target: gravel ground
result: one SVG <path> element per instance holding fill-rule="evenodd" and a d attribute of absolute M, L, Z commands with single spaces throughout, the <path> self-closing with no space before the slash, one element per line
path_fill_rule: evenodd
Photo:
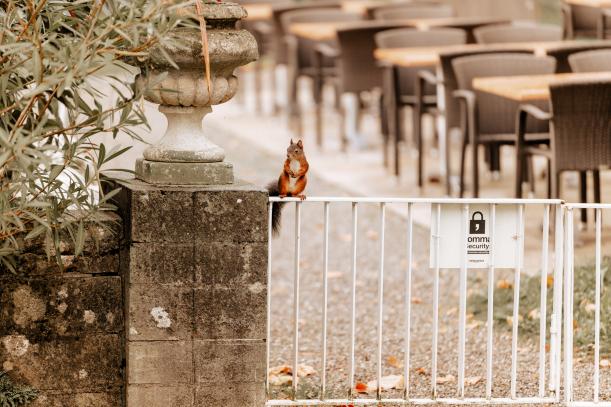
<path fill-rule="evenodd" d="M 347 372 L 350 343 L 351 241 L 351 213 L 349 204 L 332 204 L 331 211 L 329 250 L 328 327 L 327 398 L 345 397 L 348 389 Z M 302 210 L 301 278 L 299 332 L 299 362 L 313 367 L 318 374 L 300 381 L 298 397 L 318 398 L 319 392 L 321 367 L 323 204 L 305 203 Z M 377 297 L 380 247 L 379 206 L 362 204 L 359 208 L 356 308 L 356 380 L 365 383 L 376 378 L 377 326 Z M 403 373 L 404 302 L 405 272 L 407 266 L 406 241 L 406 220 L 394 211 L 387 210 L 384 284 L 383 375 Z M 431 361 L 433 272 L 428 267 L 429 231 L 414 226 L 414 270 L 412 286 L 411 372 L 410 397 L 427 399 L 431 393 Z M 292 363 L 293 247 L 294 205 L 287 205 L 284 211 L 281 235 L 273 241 L 271 367 Z M 457 376 L 458 352 L 458 271 L 444 269 L 441 273 L 439 317 L 438 377 Z M 254 147 L 217 132 L 210 137 L 226 148 L 229 160 L 234 163 L 238 176 L 253 183 L 264 184 L 277 177 L 282 164 L 284 145 L 275 157 L 260 152 Z M 485 324 L 468 317 L 465 376 L 474 381 L 479 377 L 483 380 L 466 387 L 466 397 L 481 397 L 485 395 L 485 369 L 486 329 Z M 511 357 L 511 332 L 505 327 L 497 326 L 494 335 L 493 397 L 509 397 Z M 521 337 L 518 346 L 518 396 L 535 396 L 538 391 L 538 337 Z M 587 364 L 586 355 L 575 355 L 581 359 L 574 372 L 576 395 L 587 397 L 591 392 L 592 364 Z M 345 195 L 339 188 L 311 176 L 306 193 L 310 195 Z M 487 283 L 486 271 L 469 271 L 469 290 L 481 290 Z M 601 369 L 603 399 L 611 399 L 611 369 Z M 439 397 L 457 397 L 456 380 L 438 385 Z M 274 398 L 287 398 L 290 394 L 290 387 L 274 388 Z M 512 280 L 512 274 L 499 272 L 496 278 Z M 384 397 L 397 397 L 399 391 L 384 392 Z"/>

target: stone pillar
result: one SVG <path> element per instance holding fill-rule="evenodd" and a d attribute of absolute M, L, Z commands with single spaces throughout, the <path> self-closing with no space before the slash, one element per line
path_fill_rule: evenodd
<path fill-rule="evenodd" d="M 267 262 L 267 191 L 241 182 L 223 186 L 163 187 L 135 180 L 124 184 L 118 202 L 126 227 L 126 254 L 122 265 L 126 277 L 127 407 L 232 407 L 265 406 Z"/>

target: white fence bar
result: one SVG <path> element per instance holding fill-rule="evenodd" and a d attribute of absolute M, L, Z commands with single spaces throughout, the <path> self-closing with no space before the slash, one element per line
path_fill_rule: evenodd
<path fill-rule="evenodd" d="M 594 330 L 595 338 L 594 371 L 594 402 L 599 403 L 600 385 L 600 318 L 601 296 L 601 252 L 602 216 L 601 209 L 597 208 L 595 211 L 595 231 L 596 235 L 595 240 L 595 276 L 596 280 L 595 285 L 595 325 Z"/>
<path fill-rule="evenodd" d="M 301 220 L 301 202 L 295 202 L 295 219 L 294 264 L 294 272 L 293 319 L 293 370 L 292 374 L 293 400 L 297 398 L 298 380 L 299 336 L 299 313 L 300 261 Z"/>
<path fill-rule="evenodd" d="M 458 381 L 457 385 L 460 398 L 464 398 L 464 394 L 465 388 L 464 384 L 465 374 L 465 358 L 466 336 L 466 307 L 467 285 L 467 259 L 468 243 L 469 221 L 469 205 L 467 204 L 462 207 L 462 219 L 461 226 L 462 246 L 460 275 L 459 290 L 459 323 L 458 366 Z"/>
<path fill-rule="evenodd" d="M 490 204 L 490 262 L 488 270 L 488 287 L 487 310 L 487 338 L 486 389 L 486 399 L 490 400 L 492 396 L 493 364 L 493 334 L 494 320 L 493 316 L 494 312 L 494 296 L 495 254 L 494 237 L 496 222 L 496 204 Z"/>
<path fill-rule="evenodd" d="M 383 304 L 384 284 L 384 270 L 385 248 L 385 216 L 386 210 L 385 203 L 380 203 L 380 221 L 380 262 L 378 278 L 378 325 L 377 364 L 377 385 L 376 396 L 378 400 L 381 400 L 382 361 L 383 343 L 383 312 L 384 308 Z"/>
<path fill-rule="evenodd" d="M 540 299 L 540 326 L 539 330 L 540 334 L 539 351 L 539 396 L 544 398 L 545 392 L 545 367 L 546 369 L 545 355 L 547 315 L 547 285 L 548 265 L 549 255 L 548 250 L 549 246 L 549 225 L 550 209 L 549 205 L 545 205 L 544 210 L 542 244 L 541 263 L 541 276 Z"/>
<path fill-rule="evenodd" d="M 514 272 L 514 290 L 513 303 L 512 326 L 512 346 L 511 379 L 510 392 L 513 399 L 517 398 L 516 392 L 517 370 L 517 356 L 518 338 L 519 316 L 520 281 L 522 267 L 523 232 L 523 215 L 524 209 L 523 205 L 518 205 L 517 212 L 517 229 L 515 237 L 516 245 L 516 251 L 517 265 Z"/>
<path fill-rule="evenodd" d="M 269 213 L 271 226 L 272 202 L 295 202 L 292 330 L 292 347 L 290 351 L 292 367 L 292 383 L 287 389 L 286 400 L 268 400 L 266 406 L 379 405 L 385 403 L 401 405 L 456 404 L 551 404 L 558 401 L 560 384 L 561 350 L 562 287 L 570 302 L 565 304 L 565 324 L 572 316 L 572 237 L 573 227 L 571 219 L 572 209 L 567 210 L 565 229 L 561 201 L 557 200 L 380 198 L 332 198 L 287 199 L 270 198 Z M 298 392 L 305 389 L 299 385 L 299 369 L 300 355 L 305 361 L 312 356 L 312 349 L 298 349 L 306 331 L 300 328 L 300 307 L 301 221 L 303 204 L 320 203 L 323 207 L 322 252 L 322 299 L 321 344 L 313 357 L 321 363 L 319 398 L 312 400 L 300 400 Z M 356 345 L 356 305 L 359 208 L 361 204 L 376 204 L 378 209 L 379 235 L 379 260 L 377 294 L 377 319 L 375 367 L 376 389 L 370 389 L 372 398 L 363 398 L 355 393 L 357 352 Z M 329 278 L 330 236 L 333 203 L 351 203 L 351 263 L 350 290 L 348 382 L 347 398 L 326 399 L 327 394 L 336 393 L 328 382 L 327 369 L 332 363 L 329 357 L 330 314 L 329 309 L 331 291 Z M 489 209 L 488 233 L 489 239 L 489 263 L 483 271 L 487 273 L 486 348 L 486 374 L 485 397 L 469 397 L 466 393 L 467 296 L 470 273 L 468 251 L 472 205 L 487 205 Z M 517 395 L 520 288 L 520 281 L 524 258 L 524 236 L 525 210 L 527 205 L 543 206 L 543 222 L 541 256 L 540 313 L 538 352 L 538 382 L 533 383 L 534 394 L 523 397 Z M 435 226 L 431 233 L 430 261 L 433 274 L 432 342 L 430 354 L 431 372 L 431 397 L 410 395 L 412 322 L 412 293 L 415 255 L 414 248 L 414 205 L 428 205 L 431 209 L 431 221 Z M 386 209 L 390 204 L 405 205 L 407 209 L 406 267 L 398 272 L 403 279 L 403 304 L 399 306 L 404 319 L 400 334 L 403 356 L 403 386 L 401 392 L 390 398 L 383 398 L 384 346 L 385 328 L 384 319 L 385 282 L 386 272 L 391 273 L 393 264 L 384 262 L 387 236 Z M 502 397 L 493 397 L 494 317 L 495 274 L 497 267 L 495 233 L 504 229 L 498 229 L 499 208 L 504 205 L 515 205 L 516 230 L 514 235 L 515 253 L 511 348 L 511 380 L 509 394 Z M 460 206 L 460 230 L 454 231 L 462 240 L 459 266 L 458 303 L 457 381 L 454 395 L 439 397 L 438 390 L 440 324 L 441 268 L 444 254 L 442 244 L 442 221 L 446 224 L 444 206 L 451 204 Z M 550 210 L 555 209 L 554 286 L 552 315 L 550 319 L 549 382 L 546 382 L 547 306 L 547 291 L 549 263 Z M 597 236 L 597 335 L 600 329 L 601 218 L 600 209 L 596 212 Z M 270 366 L 272 301 L 269 293 L 267 301 L 268 309 L 267 344 L 268 356 L 267 365 L 268 371 Z M 271 294 L 272 278 L 272 234 L 270 226 L 268 260 L 268 289 Z M 565 337 L 565 366 L 572 366 L 572 332 L 570 338 Z M 596 372 L 594 400 L 598 400 L 599 378 Z M 265 383 L 270 398 L 269 378 Z M 397 279 L 396 274 L 388 274 L 388 278 Z M 573 380 L 569 373 L 564 380 Z M 566 401 L 573 400 L 570 392 Z M 508 216 L 505 208 L 502 216 Z M 595 359 L 600 359 L 597 351 Z"/>
<path fill-rule="evenodd" d="M 355 372 L 355 351 L 356 329 L 356 299 L 357 265 L 357 249 L 358 227 L 358 203 L 354 202 L 352 204 L 352 253 L 351 276 L 351 322 L 349 368 L 349 396 L 352 397 L 355 384 L 354 380 Z"/>
<path fill-rule="evenodd" d="M 435 205 L 436 227 L 434 236 L 435 242 L 435 270 L 433 286 L 433 333 L 431 363 L 432 363 L 431 374 L 432 398 L 437 399 L 437 367 L 438 345 L 438 332 L 439 310 L 439 289 L 440 267 L 440 234 L 441 212 L 441 204 Z"/>
<path fill-rule="evenodd" d="M 411 349 L 410 345 L 411 325 L 411 287 L 413 267 L 413 209 L 412 204 L 408 204 L 407 227 L 407 270 L 405 278 L 405 320 L 404 343 L 404 400 L 409 400 L 410 366 L 410 355 Z"/>
<path fill-rule="evenodd" d="M 565 269 L 564 286 L 564 311 L 565 315 L 564 324 L 564 390 L 565 400 L 567 403 L 572 401 L 572 394 L 573 342 L 573 248 L 573 231 L 574 215 L 572 207 L 566 210 L 565 229 L 565 260 L 564 265 Z"/>
<path fill-rule="evenodd" d="M 272 293 L 272 244 L 273 234 L 272 219 L 273 203 L 268 204 L 268 252 L 267 283 L 268 292 L 267 293 L 267 335 L 266 348 L 268 357 L 266 359 L 266 372 L 269 372 L 270 366 L 270 358 L 269 358 L 271 346 L 271 320 L 272 298 L 271 291 Z M 266 394 L 269 398 L 269 375 L 266 375 Z"/>
<path fill-rule="evenodd" d="M 321 397 L 324 398 L 326 391 L 326 377 L 327 355 L 327 340 L 328 294 L 328 274 L 329 252 L 329 244 L 328 240 L 329 236 L 329 203 L 325 201 L 324 206 L 323 248 L 323 295 L 322 306 L 323 310 L 322 321 L 322 357 L 321 363 L 322 367 L 321 378 Z"/>

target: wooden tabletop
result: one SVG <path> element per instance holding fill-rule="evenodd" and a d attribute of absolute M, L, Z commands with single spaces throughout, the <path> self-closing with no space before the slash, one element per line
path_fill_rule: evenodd
<path fill-rule="evenodd" d="M 568 3 L 574 5 L 578 5 L 597 8 L 611 8 L 611 0 L 564 0 Z"/>
<path fill-rule="evenodd" d="M 572 73 L 545 75 L 517 76 L 501 77 L 476 78 L 473 82 L 473 87 L 478 90 L 500 96 L 520 102 L 526 102 L 538 100 L 548 100 L 550 96 L 550 86 L 555 84 L 573 82 L 584 82 L 600 80 L 611 81 L 611 72 L 602 72 L 598 73 Z"/>
<path fill-rule="evenodd" d="M 374 55 L 377 60 L 389 64 L 406 67 L 416 67 L 433 66 L 439 64 L 439 55 L 446 53 L 459 52 L 465 52 L 485 50 L 528 50 L 532 51 L 537 55 L 546 55 L 549 50 L 582 45 L 582 46 L 603 44 L 611 46 L 611 40 L 602 41 L 598 40 L 587 41 L 575 40 L 568 41 L 532 42 L 492 44 L 470 44 L 447 46 L 385 49 L 376 49 Z"/>
<path fill-rule="evenodd" d="M 401 20 L 377 21 L 353 22 L 318 22 L 296 23 L 290 25 L 289 30 L 294 35 L 304 38 L 316 41 L 324 41 L 334 39 L 338 29 L 347 28 L 351 26 L 360 26 L 368 24 L 376 25 L 387 24 L 390 26 L 402 25 L 406 27 L 413 27 L 422 30 L 427 30 L 434 27 L 453 27 L 451 26 L 475 27 L 488 24 L 493 24 L 509 22 L 505 19 L 482 17 L 453 17 L 451 18 L 413 19 Z"/>
<path fill-rule="evenodd" d="M 251 21 L 258 20 L 256 21 L 263 20 L 268 20 L 272 18 L 273 11 L 273 7 L 271 3 L 254 3 L 252 4 L 246 4 L 242 6 L 246 9 L 248 15 L 247 19 Z"/>
<path fill-rule="evenodd" d="M 395 5 L 399 6 L 403 4 L 409 4 L 414 2 L 410 0 L 343 0 L 341 3 L 342 9 L 347 12 L 358 14 L 365 15 L 369 9 L 380 6 L 389 5 Z"/>

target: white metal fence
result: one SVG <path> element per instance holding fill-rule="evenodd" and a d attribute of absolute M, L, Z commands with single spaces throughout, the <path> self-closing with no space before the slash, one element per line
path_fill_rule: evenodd
<path fill-rule="evenodd" d="M 611 406 L 611 400 L 602 401 L 600 397 L 601 393 L 601 329 L 609 329 L 601 325 L 601 296 L 603 292 L 602 284 L 604 279 L 602 266 L 603 256 L 603 211 L 611 209 L 611 204 L 572 204 L 565 204 L 565 223 L 566 227 L 565 236 L 566 247 L 565 260 L 564 311 L 564 339 L 565 343 L 564 360 L 564 398 L 567 404 L 573 406 L 588 406 L 592 405 L 601 406 Z M 590 364 L 593 368 L 593 373 L 591 378 L 592 388 L 590 392 L 581 391 L 577 396 L 574 387 L 575 360 L 573 356 L 575 312 L 574 308 L 575 282 L 576 247 L 574 221 L 576 213 L 582 210 L 594 211 L 594 265 L 593 269 L 595 285 L 594 298 L 588 299 L 594 303 L 594 324 L 593 331 L 594 339 L 593 348 L 594 352 Z M 591 257 L 592 253 L 586 253 L 583 259 L 577 259 L 582 265 Z M 611 390 L 607 388 L 607 394 Z"/>
<path fill-rule="evenodd" d="M 494 403 L 499 404 L 556 403 L 560 401 L 561 376 L 561 339 L 563 268 L 563 243 L 566 238 L 563 227 L 564 208 L 560 200 L 463 199 L 322 198 L 309 198 L 304 201 L 289 199 L 281 200 L 294 206 L 294 230 L 291 346 L 292 388 L 291 393 L 282 399 L 272 399 L 268 382 L 268 406 L 323 405 L 431 404 L 436 403 L 461 404 Z M 322 247 L 322 323 L 321 327 L 322 345 L 317 356 L 322 367 L 319 376 L 319 397 L 297 400 L 299 384 L 298 369 L 300 361 L 300 277 L 302 206 L 311 204 L 323 205 L 323 228 L 319 237 Z M 343 398 L 327 398 L 328 319 L 329 228 L 332 222 L 331 207 L 341 204 L 351 205 L 350 308 L 350 341 L 347 370 L 348 377 Z M 376 205 L 378 209 L 379 263 L 377 271 L 376 347 L 375 356 L 377 389 L 370 399 L 355 392 L 356 340 L 356 287 L 359 270 L 357 264 L 359 209 L 367 205 Z M 407 260 L 403 276 L 404 291 L 402 335 L 404 385 L 400 397 L 385 398 L 381 385 L 383 371 L 385 270 L 386 222 L 388 207 L 406 212 L 406 241 L 405 252 Z M 489 225 L 489 251 L 486 269 L 487 284 L 486 337 L 485 368 L 485 391 L 481 396 L 471 397 L 465 389 L 465 354 L 467 323 L 468 256 L 469 226 L 471 219 L 470 208 L 486 208 Z M 412 300 L 414 211 L 423 207 L 431 211 L 431 247 L 430 270 L 433 275 L 432 306 L 432 339 L 430 349 L 430 391 L 428 397 L 412 396 L 409 389 L 413 367 L 410 360 L 412 342 Z M 446 250 L 447 240 L 442 243 L 443 226 L 442 213 L 451 206 L 459 206 L 461 215 L 459 222 L 461 248 L 459 270 L 459 293 L 456 390 L 453 396 L 439 395 L 438 386 L 439 310 L 440 290 L 441 250 Z M 526 395 L 518 391 L 518 340 L 520 321 L 520 278 L 523 271 L 525 235 L 525 210 L 536 214 L 528 219 L 538 225 L 536 236 L 529 236 L 540 245 L 540 312 L 537 379 L 533 393 Z M 506 250 L 515 250 L 516 260 L 513 269 L 513 290 L 510 381 L 506 396 L 493 393 L 494 379 L 494 303 L 496 260 Z M 497 227 L 502 228 L 497 216 L 515 209 L 516 229 L 512 236 L 515 246 L 511 248 L 495 246 Z M 272 294 L 275 280 L 273 259 L 274 241 L 270 226 L 268 264 L 268 289 Z M 273 305 L 271 293 L 268 300 L 268 370 L 270 366 L 272 311 Z M 548 271 L 553 275 L 553 291 L 551 317 L 547 319 Z M 279 198 L 270 198 L 269 212 L 271 225 L 271 203 L 280 202 Z M 571 350 L 565 352 L 565 363 L 570 360 Z M 573 250 L 567 250 L 566 259 L 571 260 Z M 554 234 L 553 251 L 550 242 L 550 232 Z M 565 375 L 565 387 L 570 381 L 570 375 Z M 569 221 L 567 235 L 573 229 Z M 571 309 L 567 307 L 565 315 L 570 315 Z"/>

